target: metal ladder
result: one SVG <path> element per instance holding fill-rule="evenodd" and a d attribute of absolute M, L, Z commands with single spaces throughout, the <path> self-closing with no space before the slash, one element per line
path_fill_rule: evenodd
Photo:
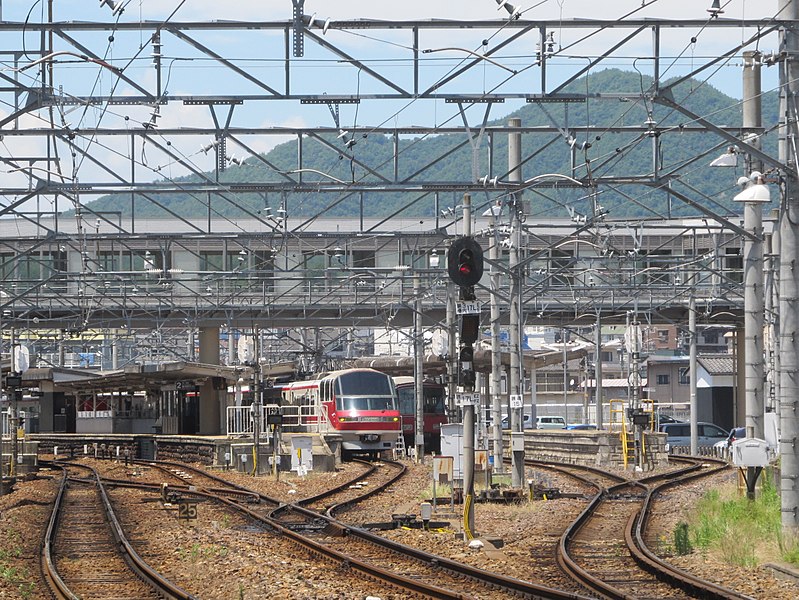
<path fill-rule="evenodd" d="M 613 431 L 618 427 L 621 442 L 623 464 L 626 469 L 629 463 L 635 461 L 635 452 L 634 441 L 631 437 L 627 428 L 625 402 L 621 400 L 614 399 L 610 401 L 610 430 Z"/>
<path fill-rule="evenodd" d="M 402 430 L 400 430 L 395 446 L 394 451 L 394 455 L 395 459 L 407 457 L 407 450 L 405 442 L 404 434 Z"/>

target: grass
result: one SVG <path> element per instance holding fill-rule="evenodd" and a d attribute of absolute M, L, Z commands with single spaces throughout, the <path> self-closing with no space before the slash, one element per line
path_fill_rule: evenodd
<path fill-rule="evenodd" d="M 745 567 L 752 567 L 770 560 L 781 560 L 799 565 L 799 540 L 786 538 L 782 531 L 779 494 L 773 482 L 770 471 L 765 471 L 760 478 L 761 486 L 760 492 L 755 500 L 750 500 L 733 487 L 712 490 L 701 499 L 688 526 L 688 533 L 686 537 L 683 524 L 678 524 L 674 531 L 675 549 L 679 554 L 694 548 L 705 553 L 713 552 L 726 562 Z"/>
<path fill-rule="evenodd" d="M 438 498 L 450 497 L 452 493 L 452 486 L 447 483 L 437 483 L 435 487 L 435 493 Z M 432 482 L 426 489 L 422 490 L 418 496 L 420 501 L 427 501 L 433 497 L 434 492 Z"/>
<path fill-rule="evenodd" d="M 178 554 L 183 561 L 187 561 L 193 563 L 197 563 L 200 559 L 209 558 L 226 557 L 229 549 L 225 546 L 220 546 L 212 545 L 204 546 L 198 543 L 193 543 L 189 549 L 178 547 Z"/>
<path fill-rule="evenodd" d="M 21 599 L 26 600 L 32 597 L 35 587 L 34 583 L 29 581 L 31 577 L 27 569 L 23 568 L 19 568 L 13 565 L 14 561 L 22 555 L 22 550 L 19 544 L 21 540 L 21 534 L 13 529 L 7 532 L 6 539 L 0 551 L 0 579 L 5 581 L 16 587 Z"/>

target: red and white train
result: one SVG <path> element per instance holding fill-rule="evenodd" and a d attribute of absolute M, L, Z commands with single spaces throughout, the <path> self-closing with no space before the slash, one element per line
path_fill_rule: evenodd
<path fill-rule="evenodd" d="M 292 382 L 283 386 L 281 394 L 284 414 L 293 408 L 297 415 L 296 426 L 307 431 L 316 431 L 322 433 L 336 433 L 341 436 L 342 450 L 352 454 L 376 454 L 382 451 L 395 449 L 401 431 L 401 417 L 398 407 L 396 388 L 390 376 L 372 369 L 361 368 L 336 371 L 322 374 L 318 379 Z"/>
<path fill-rule="evenodd" d="M 441 425 L 447 423 L 447 417 L 445 407 L 446 390 L 444 385 L 430 380 L 424 380 L 423 385 L 423 424 L 424 444 L 426 451 L 439 452 L 440 448 Z M 406 446 L 410 447 L 415 444 L 416 414 L 417 413 L 415 381 L 413 377 L 403 376 L 394 376 L 393 380 L 397 389 L 400 411 L 402 416 L 402 428 Z"/>

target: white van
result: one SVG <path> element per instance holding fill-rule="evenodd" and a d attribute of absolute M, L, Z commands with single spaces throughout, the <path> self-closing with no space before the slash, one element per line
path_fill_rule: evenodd
<path fill-rule="evenodd" d="M 560 416 L 536 416 L 536 429 L 566 429 L 567 425 L 564 417 Z"/>
<path fill-rule="evenodd" d="M 523 414 L 523 429 L 532 429 L 532 425 L 531 416 L 528 414 Z M 501 422 L 503 431 L 510 429 L 510 420 L 507 415 L 503 415 L 502 421 Z"/>

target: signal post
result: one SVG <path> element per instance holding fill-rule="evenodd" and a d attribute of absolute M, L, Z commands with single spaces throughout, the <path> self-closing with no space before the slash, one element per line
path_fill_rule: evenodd
<path fill-rule="evenodd" d="M 465 540 L 471 540 L 474 536 L 474 460 L 475 438 L 475 407 L 480 396 L 474 391 L 476 379 L 473 361 L 474 357 L 473 343 L 478 340 L 480 323 L 480 305 L 476 298 L 474 288 L 482 276 L 483 270 L 483 256 L 482 247 L 470 235 L 470 198 L 467 193 L 464 197 L 464 236 L 454 241 L 448 252 L 448 273 L 453 282 L 459 286 L 459 300 L 457 304 L 457 312 L 461 315 L 460 342 L 458 369 L 459 384 L 463 391 L 459 396 L 463 414 L 463 458 L 464 512 L 463 523 Z"/>

